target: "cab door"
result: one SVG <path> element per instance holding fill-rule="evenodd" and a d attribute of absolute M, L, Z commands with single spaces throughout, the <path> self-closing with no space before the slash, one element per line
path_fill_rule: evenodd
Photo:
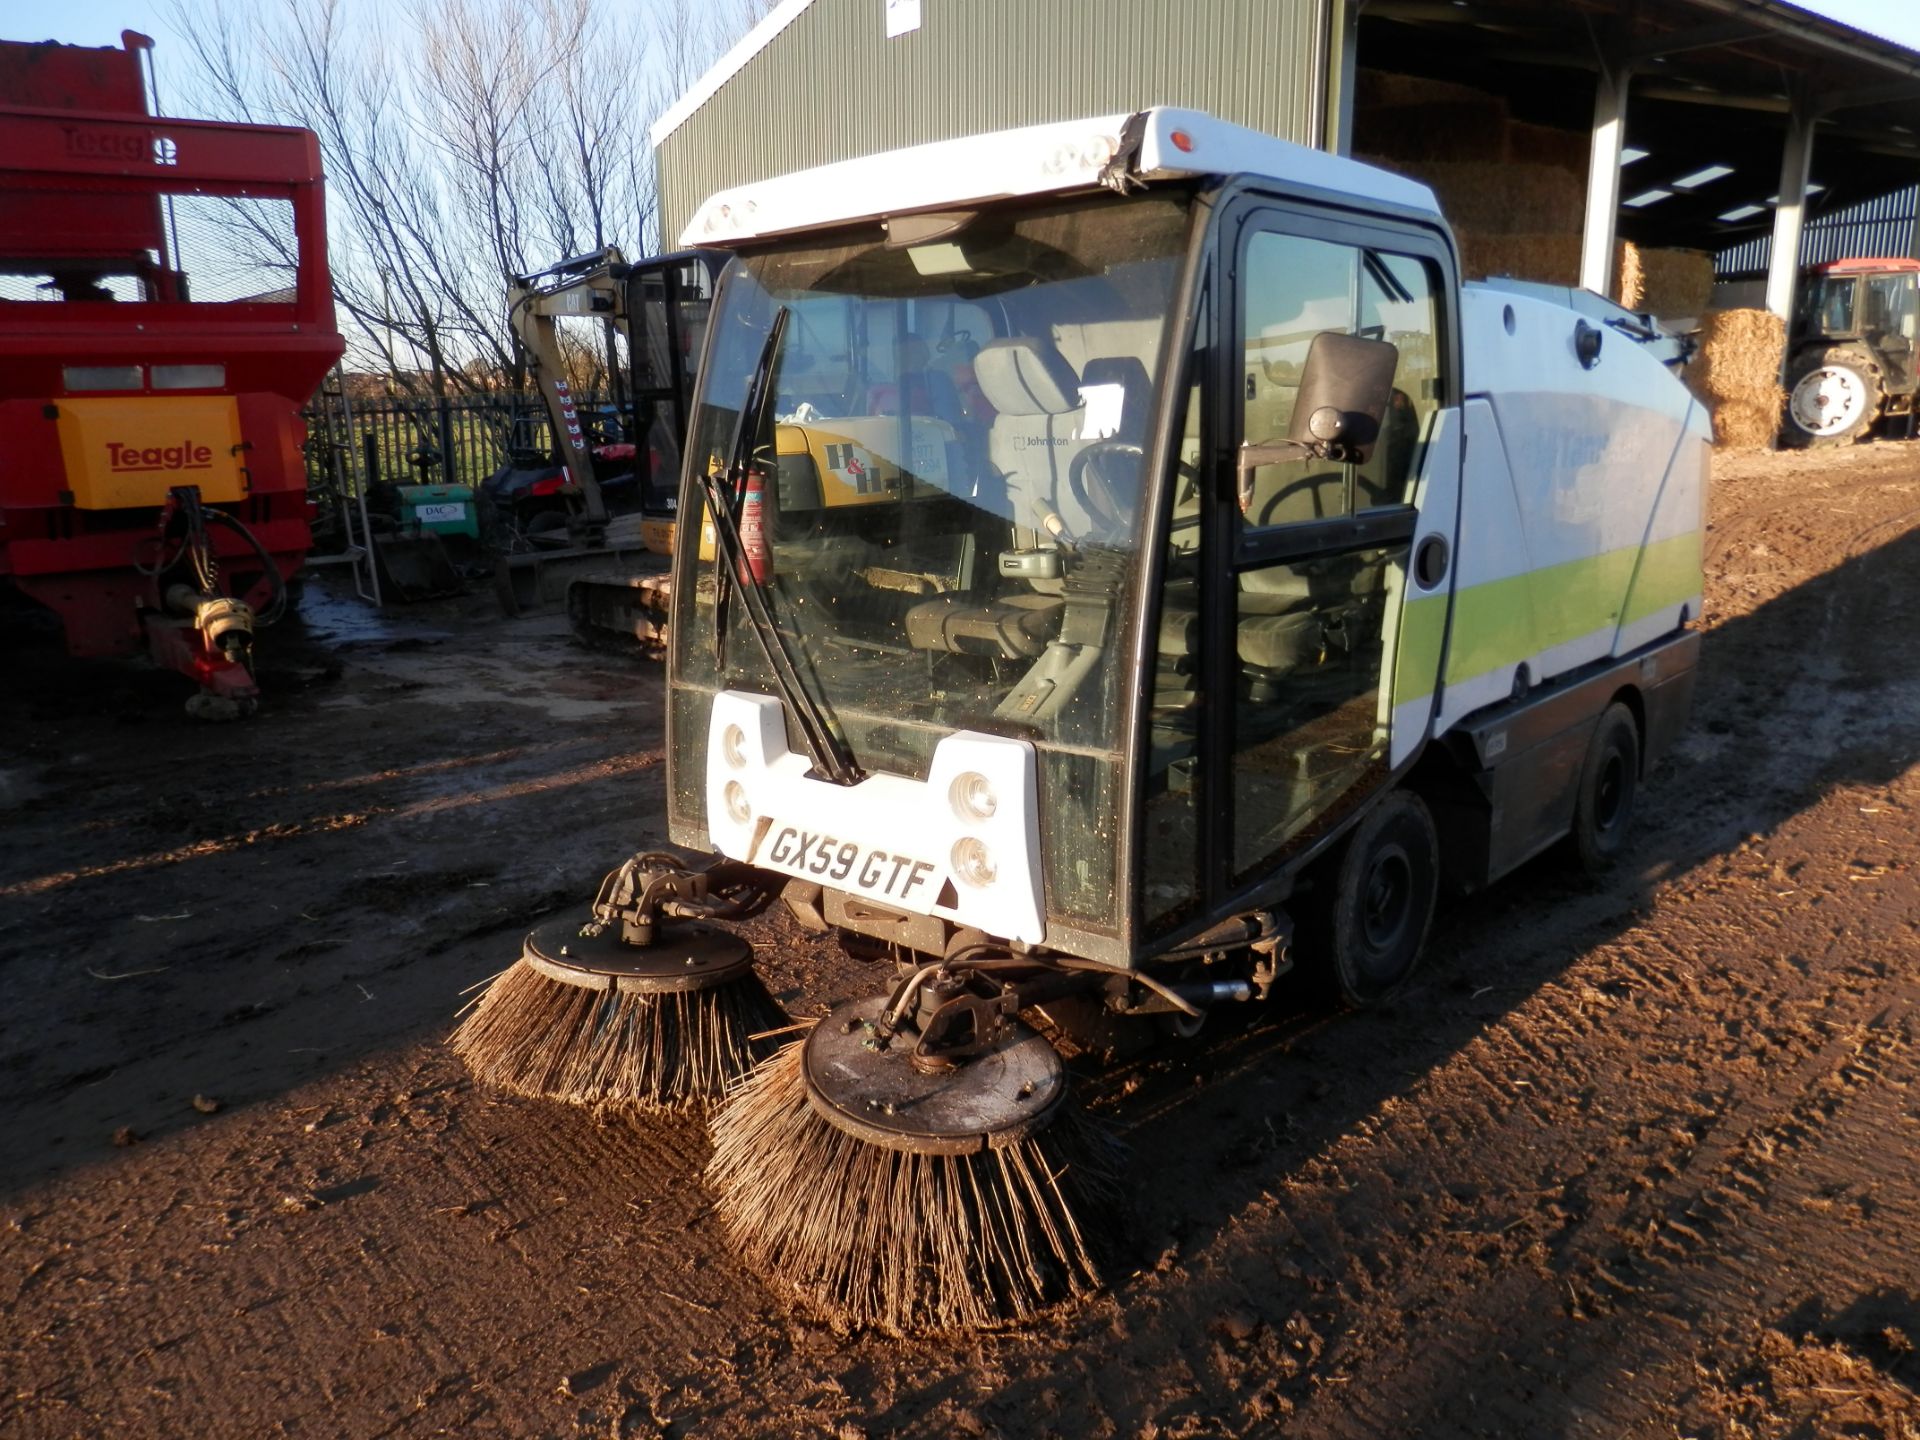
<path fill-rule="evenodd" d="M 638 447 L 643 509 L 650 513 L 671 509 L 676 500 L 681 453 L 687 432 L 691 400 L 717 276 L 727 257 L 721 251 L 693 251 L 638 261 L 629 270 L 626 293 L 632 416 L 628 431 Z"/>
<path fill-rule="evenodd" d="M 1417 224 L 1364 220 L 1299 204 L 1244 198 L 1223 213 L 1191 353 L 1181 465 L 1202 483 L 1172 488 L 1157 626 L 1161 651 L 1143 818 L 1142 927 L 1148 936 L 1230 912 L 1328 834 L 1416 753 L 1430 725 L 1445 637 L 1460 476 L 1457 316 L 1453 259 L 1444 237 Z M 1383 340 L 1397 349 L 1390 399 L 1372 447 L 1351 461 L 1299 457 L 1243 468 L 1242 451 L 1287 437 L 1311 341 L 1326 332 Z"/>

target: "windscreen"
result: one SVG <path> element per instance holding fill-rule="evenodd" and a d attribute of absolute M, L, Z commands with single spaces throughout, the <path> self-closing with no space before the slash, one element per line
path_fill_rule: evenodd
<path fill-rule="evenodd" d="M 915 219 L 913 239 L 880 226 L 745 254 L 728 270 L 713 319 L 714 336 L 691 433 L 689 467 L 725 472 L 741 440 L 754 478 L 727 499 L 755 556 L 750 573 L 795 658 L 799 678 L 863 769 L 922 777 L 937 741 L 958 728 L 1005 734 L 1040 744 L 1050 907 L 1110 916 L 1125 630 L 1134 609 L 1148 437 L 1164 332 L 1186 251 L 1189 210 L 1184 194 L 1100 196 Z M 699 545 L 682 544 L 674 623 L 680 755 L 705 718 L 697 687 L 733 686 L 773 693 L 760 646 L 737 598 L 725 605 L 723 644 L 716 641 L 716 580 L 710 517 Z M 766 372 L 764 423 L 741 435 L 740 410 L 758 371 Z M 701 516 L 704 493 L 690 486 L 681 513 Z M 778 347 L 766 343 L 780 311 L 786 311 Z M 684 762 L 676 789 L 702 783 Z M 1056 846 L 1046 830 L 1079 832 Z"/>
<path fill-rule="evenodd" d="M 1855 333 L 1856 327 L 1855 302 L 1858 278 L 1851 275 L 1821 276 L 1806 288 L 1803 304 L 1807 327 L 1811 333 L 1843 335 Z"/>

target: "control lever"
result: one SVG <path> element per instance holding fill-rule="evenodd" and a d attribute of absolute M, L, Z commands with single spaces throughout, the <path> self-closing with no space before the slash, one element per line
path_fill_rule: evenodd
<path fill-rule="evenodd" d="M 1027 580 L 1052 580 L 1060 578 L 1064 572 L 1061 551 L 1054 549 L 1027 549 L 1000 552 L 998 556 L 998 573 L 1004 578 Z"/>

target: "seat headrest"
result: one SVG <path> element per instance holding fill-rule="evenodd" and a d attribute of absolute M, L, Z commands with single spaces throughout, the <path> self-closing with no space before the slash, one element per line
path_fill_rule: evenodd
<path fill-rule="evenodd" d="M 982 347 L 973 361 L 976 382 L 988 402 L 1002 415 L 1065 414 L 1079 408 L 1079 380 L 1070 364 L 1051 343 L 1028 336 L 992 340 Z"/>
<path fill-rule="evenodd" d="M 1145 365 L 1136 356 L 1096 357 L 1086 361 L 1079 385 L 1087 413 L 1081 436 L 1090 439 L 1116 438 L 1137 443 L 1145 434 L 1151 397 L 1151 383 Z"/>

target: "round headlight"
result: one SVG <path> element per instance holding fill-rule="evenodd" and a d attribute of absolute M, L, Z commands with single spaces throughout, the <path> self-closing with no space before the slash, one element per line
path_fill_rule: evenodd
<path fill-rule="evenodd" d="M 986 888 L 996 880 L 997 868 L 990 851 L 984 843 L 975 837 L 967 836 L 956 842 L 951 853 L 952 867 L 957 878 L 973 888 Z"/>
<path fill-rule="evenodd" d="M 963 821 L 983 821 L 991 818 L 997 810 L 997 795 L 987 777 L 977 772 L 969 771 L 958 775 L 950 786 L 950 801 L 956 815 Z"/>
<path fill-rule="evenodd" d="M 744 751 L 745 734 L 738 724 L 728 724 L 723 731 L 721 739 L 723 756 L 727 765 L 735 770 L 746 768 L 747 760 Z"/>
<path fill-rule="evenodd" d="M 739 781 L 728 781 L 723 793 L 727 812 L 735 823 L 744 825 L 752 820 L 753 812 L 744 788 Z"/>

